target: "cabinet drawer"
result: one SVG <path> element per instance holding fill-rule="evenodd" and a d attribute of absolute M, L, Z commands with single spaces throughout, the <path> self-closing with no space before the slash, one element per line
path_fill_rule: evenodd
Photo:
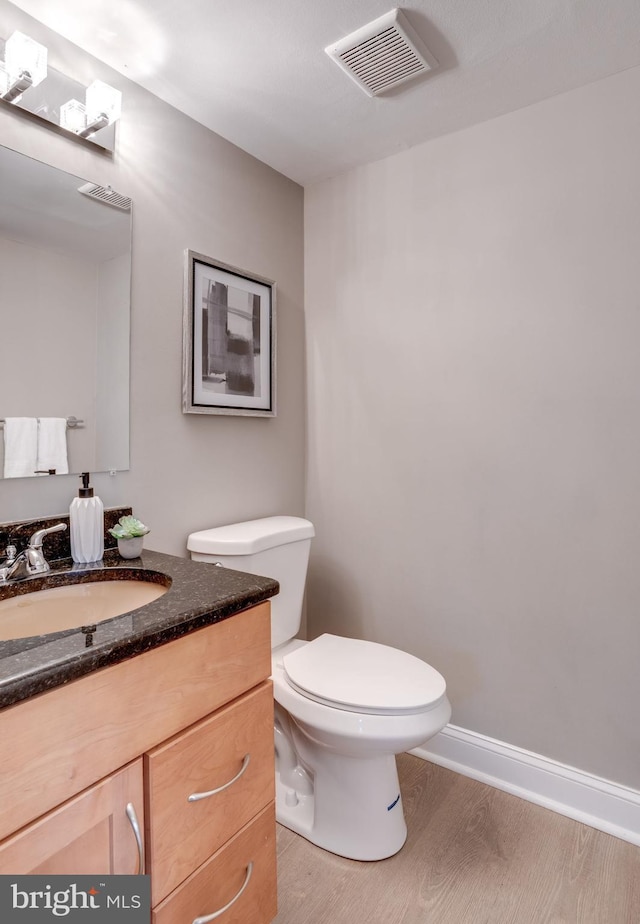
<path fill-rule="evenodd" d="M 152 904 L 156 905 L 274 798 L 273 711 L 272 684 L 267 680 L 254 690 L 151 751 L 145 757 L 147 800 L 146 804 L 148 860 L 147 869 L 151 872 Z M 192 802 L 188 796 L 205 794 Z"/>
<path fill-rule="evenodd" d="M 219 918 L 225 924 L 265 924 L 272 921 L 276 914 L 275 804 L 273 802 L 197 870 L 156 908 L 152 915 L 152 924 L 191 924 L 196 917 L 210 915 L 233 902 Z"/>
<path fill-rule="evenodd" d="M 139 848 L 132 825 L 127 815 L 127 805 L 131 802 L 141 828 L 143 824 L 142 760 L 140 759 L 100 782 L 0 844 L 0 874 L 80 875 L 136 874 L 139 870 Z"/>

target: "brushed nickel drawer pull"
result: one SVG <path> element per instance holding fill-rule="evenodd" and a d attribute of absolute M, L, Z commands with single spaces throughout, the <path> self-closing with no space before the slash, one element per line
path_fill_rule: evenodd
<path fill-rule="evenodd" d="M 198 793 L 194 793 L 188 796 L 188 802 L 195 802 L 207 798 L 223 791 L 236 782 L 244 773 L 248 767 L 250 762 L 250 754 L 248 754 L 244 757 L 242 765 L 239 771 L 231 780 L 219 787 L 210 791 Z"/>
<path fill-rule="evenodd" d="M 132 803 L 128 803 L 126 807 L 126 814 L 134 833 L 138 850 L 138 867 L 137 874 L 144 874 L 144 852 L 141 832 L 135 809 Z"/>
<path fill-rule="evenodd" d="M 209 915 L 201 916 L 194 919 L 192 924 L 207 924 L 220 916 L 228 910 L 241 896 L 247 887 L 251 878 L 253 867 L 253 862 L 249 862 L 244 882 L 237 894 L 223 907 Z"/>

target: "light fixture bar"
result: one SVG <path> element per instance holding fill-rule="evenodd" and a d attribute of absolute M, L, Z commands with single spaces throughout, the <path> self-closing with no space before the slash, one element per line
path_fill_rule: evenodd
<path fill-rule="evenodd" d="M 33 79 L 28 71 L 23 71 L 1 97 L 5 101 L 11 103 L 17 102 L 25 91 L 33 85 Z"/>
<path fill-rule="evenodd" d="M 76 133 L 80 136 L 78 137 L 86 138 L 90 137 L 94 133 L 110 124 L 109 118 L 105 113 L 101 113 L 92 123 L 82 130 Z"/>
<path fill-rule="evenodd" d="M 14 32 L 4 44 L 4 61 L 0 59 L 0 104 L 9 103 L 17 110 L 35 116 L 46 124 L 55 124 L 65 132 L 112 152 L 115 144 L 115 124 L 120 117 L 122 93 L 100 80 L 96 80 L 87 87 L 51 68 L 47 70 L 47 48 L 21 32 Z M 32 90 L 44 81 L 44 86 L 37 91 Z M 51 78 L 46 80 L 48 72 Z"/>

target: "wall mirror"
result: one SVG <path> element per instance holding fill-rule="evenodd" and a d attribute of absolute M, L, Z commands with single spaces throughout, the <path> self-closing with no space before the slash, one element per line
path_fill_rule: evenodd
<path fill-rule="evenodd" d="M 131 247 L 131 200 L 110 190 L 0 146 L 0 477 L 36 477 L 41 451 L 50 461 L 53 443 L 54 462 L 66 452 L 69 473 L 127 470 L 129 466 L 129 358 Z M 61 418 L 69 421 L 60 434 Z"/>

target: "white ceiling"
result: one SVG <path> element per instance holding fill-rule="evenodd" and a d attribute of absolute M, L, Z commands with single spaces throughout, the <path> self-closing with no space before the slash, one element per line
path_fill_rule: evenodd
<path fill-rule="evenodd" d="M 377 98 L 368 98 L 323 51 L 325 47 L 393 8 L 392 0 L 65 0 L 14 0 L 16 5 L 166 101 L 296 181 L 306 184 L 561 93 L 633 66 L 640 65 L 640 0 L 407 0 L 400 7 L 441 66 L 431 73 Z"/>

